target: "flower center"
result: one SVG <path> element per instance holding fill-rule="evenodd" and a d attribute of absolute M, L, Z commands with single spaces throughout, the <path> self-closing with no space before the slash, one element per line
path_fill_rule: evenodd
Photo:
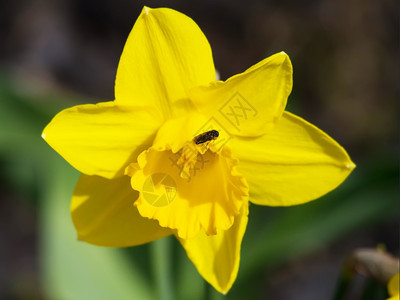
<path fill-rule="evenodd" d="M 131 187 L 140 193 L 134 204 L 143 217 L 158 220 L 160 226 L 172 229 L 180 238 L 187 239 L 194 238 L 201 231 L 208 235 L 215 235 L 219 231 L 225 231 L 231 227 L 243 204 L 248 202 L 248 186 L 246 181 L 237 170 L 238 161 L 232 157 L 229 147 L 222 141 L 226 140 L 226 136 L 220 127 L 210 126 L 202 116 L 192 115 L 187 117 L 169 120 L 159 129 L 151 147 L 140 154 L 137 159 L 137 163 L 130 164 L 126 169 L 126 174 L 131 176 Z M 204 129 L 198 134 L 199 127 Z"/>
<path fill-rule="evenodd" d="M 180 152 L 182 152 L 177 162 L 177 164 L 181 171 L 179 175 L 181 178 L 190 180 L 191 177 L 195 175 L 195 172 L 200 169 L 195 164 L 204 164 L 204 160 L 203 153 L 204 155 L 209 148 L 211 152 L 216 152 L 213 146 L 213 142 L 219 135 L 218 131 L 212 130 L 201 134 L 197 136 L 190 142 L 184 146 Z"/>

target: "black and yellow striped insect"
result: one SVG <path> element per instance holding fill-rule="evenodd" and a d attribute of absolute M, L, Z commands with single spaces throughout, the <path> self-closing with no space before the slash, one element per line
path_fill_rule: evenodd
<path fill-rule="evenodd" d="M 211 130 L 206 132 L 205 132 L 197 136 L 193 139 L 194 143 L 197 145 L 213 140 L 217 139 L 219 135 L 219 132 L 216 130 Z"/>

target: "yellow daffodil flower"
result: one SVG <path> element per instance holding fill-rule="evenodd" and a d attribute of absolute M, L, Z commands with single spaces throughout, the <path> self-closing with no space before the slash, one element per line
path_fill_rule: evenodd
<path fill-rule="evenodd" d="M 271 206 L 288 206 L 304 203 L 317 198 L 337 187 L 350 173 L 355 166 L 344 149 L 326 134 L 301 118 L 285 111 L 286 102 L 292 88 L 292 66 L 288 55 L 282 52 L 265 59 L 243 72 L 224 81 L 216 81 L 210 45 L 200 29 L 189 17 L 168 8 L 152 9 L 145 7 L 136 22 L 125 45 L 117 71 L 115 86 L 115 100 L 94 105 L 79 105 L 59 112 L 41 134 L 46 142 L 82 174 L 74 191 L 71 207 L 72 217 L 79 239 L 96 245 L 118 247 L 139 245 L 174 233 L 201 275 L 220 292 L 227 293 L 236 278 L 239 266 L 241 242 L 247 226 L 249 203 Z"/>
<path fill-rule="evenodd" d="M 389 280 L 388 285 L 388 291 L 390 296 L 391 297 L 386 300 L 398 300 L 400 299 L 399 292 L 399 280 L 400 280 L 399 276 L 399 272 L 398 272 Z"/>

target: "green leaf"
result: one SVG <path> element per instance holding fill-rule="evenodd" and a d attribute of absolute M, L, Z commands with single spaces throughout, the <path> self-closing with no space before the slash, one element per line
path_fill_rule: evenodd
<path fill-rule="evenodd" d="M 190 299 L 193 300 L 199 300 L 208 299 L 206 293 L 207 285 L 210 289 L 214 289 L 205 282 L 193 264 L 186 255 L 185 251 L 182 247 L 177 240 L 174 241 L 176 256 L 175 272 L 176 276 L 175 278 L 177 299 L 182 300 Z"/>
<path fill-rule="evenodd" d="M 17 190 L 32 198 L 37 195 L 39 206 L 39 214 L 40 258 L 43 287 L 48 299 L 154 299 L 155 295 L 151 286 L 148 272 L 142 272 L 143 268 L 138 261 L 143 261 L 141 256 L 130 258 L 123 249 L 104 248 L 90 245 L 86 243 L 78 241 L 75 230 L 70 217 L 70 198 L 79 174 L 49 147 L 41 138 L 41 133 L 44 127 L 58 111 L 65 107 L 74 105 L 78 101 L 65 101 L 65 96 L 54 95 L 53 102 L 33 97 L 19 94 L 12 84 L 0 76 L 0 155 L 1 175 Z M 130 253 L 134 255 L 143 252 L 143 247 L 137 247 Z M 64 98 L 62 102 L 54 100 Z M 147 261 L 147 268 L 151 265 Z"/>
<path fill-rule="evenodd" d="M 135 265 L 133 261 L 128 259 L 121 249 L 105 248 L 94 246 L 78 241 L 70 216 L 70 199 L 74 186 L 79 174 L 59 158 L 49 153 L 50 166 L 43 177 L 41 211 L 40 217 L 41 223 L 41 259 L 43 267 L 45 288 L 47 296 L 52 299 L 154 299 L 154 294 L 147 277 Z"/>

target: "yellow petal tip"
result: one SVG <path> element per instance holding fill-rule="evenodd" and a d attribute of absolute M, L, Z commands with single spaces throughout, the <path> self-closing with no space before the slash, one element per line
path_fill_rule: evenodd
<path fill-rule="evenodd" d="M 347 168 L 352 170 L 353 169 L 357 166 L 354 164 L 347 164 L 346 166 Z"/>
<path fill-rule="evenodd" d="M 149 15 L 151 11 L 152 9 L 153 11 L 153 9 L 147 6 L 144 6 L 142 10 L 142 13 L 140 14 L 145 15 Z"/>
<path fill-rule="evenodd" d="M 46 137 L 46 134 L 43 132 L 41 135 L 41 136 L 45 141 Z"/>

